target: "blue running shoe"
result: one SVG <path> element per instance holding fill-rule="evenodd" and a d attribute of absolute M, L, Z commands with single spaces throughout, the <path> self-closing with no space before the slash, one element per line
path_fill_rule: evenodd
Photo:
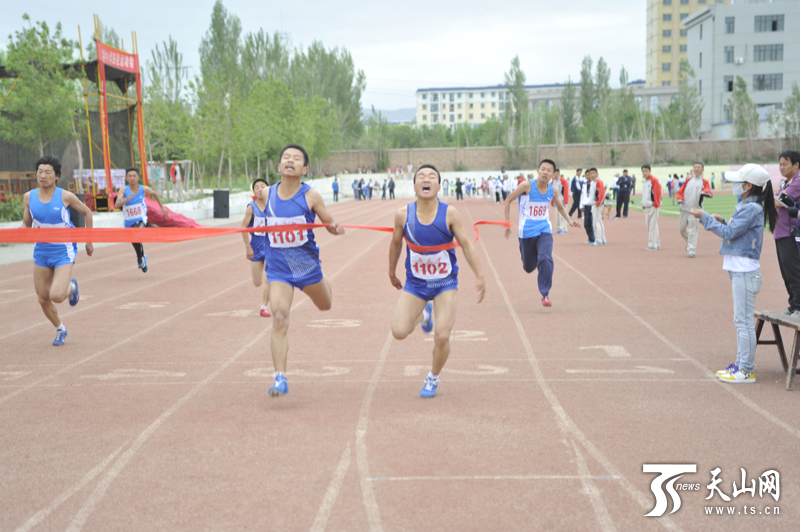
<path fill-rule="evenodd" d="M 147 260 L 147 255 L 143 255 L 141 269 L 143 273 L 146 273 L 148 271 Z"/>
<path fill-rule="evenodd" d="M 288 388 L 288 384 L 286 379 L 283 375 L 279 375 L 275 378 L 275 382 L 273 386 L 269 388 L 268 392 L 270 396 L 274 397 L 283 395 L 289 392 Z"/>
<path fill-rule="evenodd" d="M 69 304 L 74 307 L 79 301 L 80 297 L 79 293 L 77 280 L 75 278 L 71 278 L 71 283 L 74 289 L 69 296 Z"/>
<path fill-rule="evenodd" d="M 68 333 L 66 328 L 62 330 L 56 330 L 57 334 L 55 339 L 52 343 L 53 346 L 63 346 L 65 341 L 65 339 Z"/>
<path fill-rule="evenodd" d="M 439 378 L 433 379 L 429 377 L 425 379 L 425 383 L 420 393 L 420 397 L 425 398 L 432 398 L 436 396 L 437 388 L 440 381 Z"/>
<path fill-rule="evenodd" d="M 431 333 L 433 326 L 433 304 L 429 301 L 426 305 L 423 314 L 423 319 L 421 323 L 421 327 L 423 331 L 427 334 Z M 427 312 L 427 320 L 425 316 Z"/>

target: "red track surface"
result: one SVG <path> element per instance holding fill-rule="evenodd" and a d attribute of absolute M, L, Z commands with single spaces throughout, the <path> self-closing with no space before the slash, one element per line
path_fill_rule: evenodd
<path fill-rule="evenodd" d="M 90 259 L 82 251 L 74 271 L 83 297 L 78 307 L 59 306 L 70 333 L 64 348 L 50 347 L 54 330 L 43 318 L 32 289 L 31 262 L 0 267 L 0 530 L 621 530 L 796 530 L 800 516 L 799 391 L 786 392 L 777 352 L 768 346 L 757 349 L 756 385 L 724 385 L 712 374 L 736 359 L 729 278 L 721 269 L 718 238 L 701 230 L 696 260 L 687 259 L 674 217 L 660 217 L 662 252 L 647 252 L 643 214 L 634 211 L 627 220 L 606 221 L 609 245 L 589 248 L 582 228 L 555 237 L 555 275 L 551 310 L 540 305 L 535 276 L 522 272 L 516 238 L 504 240 L 501 228 L 485 228 L 477 247 L 487 284 L 486 301 L 475 305 L 474 277 L 462 257 L 460 301 L 451 354 L 435 400 L 417 397 L 429 365 L 432 342 L 420 332 L 400 343 L 389 336 L 389 323 L 397 297 L 386 276 L 388 235 L 355 230 L 340 238 L 318 231 L 324 270 L 334 281 L 334 308 L 322 314 L 297 292 L 290 330 L 289 396 L 270 398 L 269 320 L 257 316 L 260 289 L 253 288 L 240 237 L 146 246 L 151 271 L 141 274 L 129 244 L 98 249 Z M 730 505 L 780 508 L 780 515 L 705 515 L 704 506 L 728 505 L 717 497 L 705 502 L 713 468 L 722 468 L 720 488 L 730 496 L 745 467 L 749 480 L 772 468 L 781 472 L 781 497 L 739 495 Z M 655 475 L 642 473 L 642 463 L 697 463 L 697 471 L 678 482 L 700 484 L 700 491 L 681 491 L 683 506 L 676 514 L 646 518 L 655 501 L 649 485 Z M 400 201 L 335 204 L 330 209 L 339 223 L 390 225 Z M 765 239 L 762 266 L 764 281 L 756 308 L 784 309 L 786 300 L 772 239 Z M 479 199 L 457 203 L 466 226 L 479 219 L 502 219 L 501 207 Z M 607 351 L 592 346 L 619 346 Z"/>

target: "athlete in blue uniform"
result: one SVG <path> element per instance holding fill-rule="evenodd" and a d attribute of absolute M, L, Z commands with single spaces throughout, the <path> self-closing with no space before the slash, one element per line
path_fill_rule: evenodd
<path fill-rule="evenodd" d="M 147 206 L 145 200 L 145 194 L 152 194 L 166 217 L 167 211 L 156 191 L 146 186 L 139 186 L 139 172 L 138 168 L 133 167 L 126 170 L 126 187 L 117 196 L 115 203 L 115 208 L 121 208 L 123 212 L 124 222 L 126 228 L 147 226 Z M 138 266 L 145 274 L 148 270 L 147 259 L 141 243 L 133 243 L 137 258 Z"/>
<path fill-rule="evenodd" d="M 392 323 L 392 335 L 399 340 L 406 338 L 419 322 L 424 332 L 428 333 L 434 330 L 434 344 L 431 369 L 419 395 L 424 398 L 435 397 L 440 379 L 439 375 L 450 353 L 450 335 L 456 318 L 458 280 L 458 267 L 454 250 L 426 251 L 416 246 L 431 247 L 451 244 L 454 238 L 463 249 L 468 263 L 475 273 L 477 281 L 478 303 L 482 301 L 484 294 L 484 281 L 477 255 L 463 228 L 459 213 L 451 206 L 438 200 L 437 195 L 440 189 L 441 177 L 437 169 L 431 165 L 421 165 L 414 176 L 414 184 L 417 200 L 398 210 L 395 215 L 393 235 L 389 255 L 389 276 L 391 284 L 402 292 L 395 308 Z M 404 237 L 409 243 L 407 247 L 405 287 L 396 275 L 396 269 L 402 249 Z M 434 313 L 436 318 L 434 328 L 433 317 Z"/>
<path fill-rule="evenodd" d="M 78 283 L 71 275 L 77 252 L 77 245 L 73 243 L 36 243 L 34 250 L 34 284 L 40 305 L 46 317 L 56 328 L 56 336 L 53 346 L 62 346 L 68 333 L 60 319 L 54 303 L 60 303 L 68 298 L 71 306 L 77 305 L 79 298 Z M 74 227 L 70 220 L 68 207 L 72 207 L 84 215 L 87 229 L 93 226 L 92 212 L 74 194 L 54 186 L 61 173 L 61 163 L 57 157 L 50 155 L 39 158 L 36 165 L 38 187 L 25 194 L 23 200 L 24 210 L 22 227 L 63 228 Z M 87 242 L 84 248 L 90 257 L 93 252 L 93 245 Z"/>
<path fill-rule="evenodd" d="M 542 305 L 546 307 L 553 306 L 548 296 L 552 285 L 553 269 L 554 265 L 552 257 L 553 239 L 549 212 L 551 200 L 558 211 L 574 227 L 578 227 L 579 223 L 571 219 L 561 200 L 561 194 L 555 194 L 551 181 L 556 169 L 555 163 L 549 159 L 543 159 L 540 164 L 536 181 L 525 180 L 506 198 L 504 210 L 506 222 L 510 217 L 510 204 L 519 197 L 519 227 L 518 231 L 520 251 L 524 270 L 529 273 L 538 268 L 538 285 L 542 298 Z M 506 239 L 512 234 L 510 227 L 505 231 Z"/>
<path fill-rule="evenodd" d="M 261 286 L 265 276 L 265 269 L 267 246 L 266 233 L 261 232 L 255 233 L 242 233 L 246 251 L 246 258 L 250 261 L 253 284 L 257 287 Z M 263 179 L 259 178 L 253 181 L 252 187 L 253 193 L 256 199 L 248 204 L 244 217 L 241 228 L 262 227 L 266 225 L 266 206 L 268 183 Z M 264 287 L 260 315 L 264 317 L 271 317 L 268 307 L 269 303 L 269 288 L 268 280 Z"/>
<path fill-rule="evenodd" d="M 314 240 L 313 230 L 291 230 L 267 233 L 268 257 L 266 268 L 273 319 L 271 338 L 271 349 L 275 370 L 275 383 L 269 390 L 271 397 L 288 393 L 288 386 L 285 376 L 288 342 L 287 336 L 291 306 L 295 288 L 301 288 L 319 310 L 330 310 L 332 302 L 331 282 L 323 275 L 319 259 L 319 249 Z M 281 182 L 269 188 L 267 194 L 267 226 L 274 226 L 313 223 L 318 215 L 322 223 L 331 224 L 327 229 L 333 235 L 344 234 L 344 230 L 329 214 L 319 193 L 300 181 L 307 172 L 309 159 L 305 148 L 292 143 L 283 149 L 280 155 L 278 169 L 281 175 Z"/>

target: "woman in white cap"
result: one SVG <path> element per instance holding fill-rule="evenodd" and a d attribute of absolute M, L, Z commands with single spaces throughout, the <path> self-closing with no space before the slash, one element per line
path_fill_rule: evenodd
<path fill-rule="evenodd" d="M 761 277 L 759 260 L 762 247 L 764 226 L 768 222 L 771 233 L 775 228 L 777 216 L 770 177 L 764 168 L 755 164 L 747 164 L 736 172 L 724 172 L 723 179 L 733 184 L 733 194 L 742 197 L 729 221 L 716 214 L 709 214 L 700 209 L 691 209 L 691 214 L 700 220 L 704 228 L 722 238 L 720 253 L 723 257 L 723 269 L 727 271 L 732 281 L 732 291 L 734 307 L 734 323 L 737 329 L 737 360 L 724 370 L 717 372 L 718 378 L 724 382 L 737 383 L 755 383 L 754 360 L 756 344 L 754 321 L 755 297 L 761 286 Z"/>

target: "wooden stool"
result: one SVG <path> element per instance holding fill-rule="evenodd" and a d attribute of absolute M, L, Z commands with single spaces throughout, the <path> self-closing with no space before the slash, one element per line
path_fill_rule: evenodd
<path fill-rule="evenodd" d="M 798 362 L 800 359 L 800 320 L 779 312 L 769 311 L 755 311 L 756 325 L 756 333 L 757 345 L 776 345 L 784 371 L 787 372 L 786 384 L 785 388 L 788 392 L 792 390 L 794 375 L 800 372 L 797 368 Z M 786 353 L 780 331 L 780 326 L 788 327 L 794 331 L 791 353 L 791 359 L 787 360 Z M 770 322 L 773 332 L 774 340 L 760 340 L 760 336 L 765 322 Z"/>

